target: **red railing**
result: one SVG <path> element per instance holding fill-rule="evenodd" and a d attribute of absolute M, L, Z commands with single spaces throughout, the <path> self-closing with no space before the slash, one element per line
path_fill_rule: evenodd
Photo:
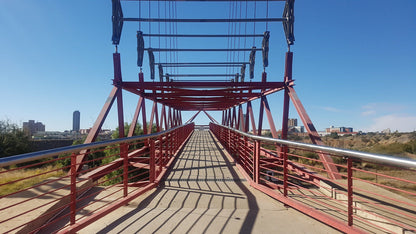
<path fill-rule="evenodd" d="M 40 231 L 49 233 L 60 232 L 75 232 L 127 203 L 147 191 L 157 186 L 179 151 L 194 129 L 194 124 L 192 123 L 162 132 L 153 134 L 82 145 L 73 146 L 5 158 L 0 159 L 0 229 L 2 233 L 35 233 Z M 82 163 L 82 169 L 77 172 L 76 160 L 80 153 L 87 155 Z"/>
<path fill-rule="evenodd" d="M 416 231 L 416 160 L 397 158 L 392 156 L 378 155 L 327 147 L 300 143 L 250 135 L 225 126 L 211 123 L 210 129 L 237 163 L 237 166 L 249 181 L 252 186 L 298 210 L 324 222 L 344 232 L 378 232 L 401 233 Z M 326 171 L 318 155 L 323 153 L 332 157 L 335 165 L 343 179 L 335 180 L 329 179 Z"/>

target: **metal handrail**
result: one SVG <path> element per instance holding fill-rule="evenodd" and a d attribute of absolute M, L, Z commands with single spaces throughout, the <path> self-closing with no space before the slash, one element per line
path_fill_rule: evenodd
<path fill-rule="evenodd" d="M 279 139 L 258 136 L 246 133 L 227 126 L 211 123 L 212 124 L 220 126 L 236 132 L 251 139 L 256 140 L 269 142 L 276 143 L 282 145 L 302 148 L 316 151 L 320 151 L 341 156 L 347 157 L 351 157 L 357 159 L 393 166 L 416 169 L 416 160 L 409 159 L 397 157 L 389 155 L 376 154 L 368 153 L 357 151 L 343 149 L 332 147 L 316 145 L 312 144 L 302 143 Z"/>
<path fill-rule="evenodd" d="M 96 142 L 85 144 L 75 145 L 40 151 L 22 154 L 8 157 L 0 158 L 0 167 L 4 167 L 20 163 L 47 158 L 53 156 L 60 154 L 77 152 L 88 149 L 107 146 L 109 145 L 116 144 L 127 143 L 140 140 L 159 137 L 159 136 L 170 132 L 182 127 L 184 127 L 193 123 L 178 126 L 161 132 L 143 135 L 123 138 L 105 141 Z"/>

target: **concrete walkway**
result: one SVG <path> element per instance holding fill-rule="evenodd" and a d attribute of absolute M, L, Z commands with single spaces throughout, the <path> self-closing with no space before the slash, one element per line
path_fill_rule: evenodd
<path fill-rule="evenodd" d="M 80 233 L 338 233 L 337 231 L 311 218 L 285 206 L 281 203 L 249 187 L 244 178 L 238 173 L 236 169 L 227 159 L 219 143 L 214 140 L 209 131 L 203 130 L 196 130 L 180 155 L 164 184 L 158 188 L 145 194 L 128 205 L 115 211 L 79 232 Z"/>

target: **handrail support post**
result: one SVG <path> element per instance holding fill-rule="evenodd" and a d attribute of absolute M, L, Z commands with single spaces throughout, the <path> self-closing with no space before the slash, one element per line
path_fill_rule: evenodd
<path fill-rule="evenodd" d="M 352 179 L 353 173 L 352 168 L 353 164 L 353 160 L 352 157 L 348 157 L 347 160 L 347 170 L 348 196 L 348 225 L 351 226 L 353 225 L 353 177 Z"/>
<path fill-rule="evenodd" d="M 76 187 L 76 182 L 77 172 L 76 165 L 77 165 L 76 161 L 76 157 L 77 157 L 75 153 L 72 153 L 70 159 L 71 157 L 71 169 L 70 167 L 71 175 L 70 195 L 70 225 L 74 225 L 76 220 L 76 192 L 77 194 Z"/>

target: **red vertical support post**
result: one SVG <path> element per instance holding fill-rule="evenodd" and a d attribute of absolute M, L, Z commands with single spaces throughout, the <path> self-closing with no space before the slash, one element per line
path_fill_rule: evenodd
<path fill-rule="evenodd" d="M 144 98 L 141 96 L 140 96 L 135 112 L 128 134 L 128 137 L 130 137 L 134 135 L 134 131 L 136 127 L 138 119 L 138 117 L 142 108 L 141 108 L 143 101 L 144 103 Z M 142 72 L 140 70 L 139 77 L 139 81 L 144 81 L 144 76 Z"/>
<path fill-rule="evenodd" d="M 231 127 L 237 129 L 236 122 L 237 122 L 236 119 L 236 108 L 234 105 L 232 112 L 232 120 Z"/>
<path fill-rule="evenodd" d="M 175 110 L 177 111 L 177 126 L 180 126 L 181 124 L 181 112 L 179 110 Z"/>
<path fill-rule="evenodd" d="M 143 127 L 142 125 L 143 130 L 143 134 L 148 134 L 146 114 L 145 100 L 143 100 L 142 107 L 142 117 Z"/>
<path fill-rule="evenodd" d="M 122 77 L 121 72 L 120 53 L 113 53 L 114 67 L 114 78 L 113 82 L 114 86 L 118 87 L 117 98 L 118 116 L 119 134 L 119 138 L 125 138 L 124 120 L 122 92 Z M 126 197 L 128 192 L 128 158 L 127 154 L 128 144 L 120 144 L 120 157 L 123 158 L 123 196 Z"/>
<path fill-rule="evenodd" d="M 70 173 L 71 178 L 70 195 L 70 225 L 74 225 L 75 224 L 76 210 L 76 192 L 77 194 L 76 187 L 77 168 L 76 165 L 77 163 L 76 158 L 76 154 L 74 153 L 72 153 L 71 158 L 71 166 L 70 170 L 71 174 Z"/>
<path fill-rule="evenodd" d="M 246 114 L 244 122 L 244 132 L 247 132 L 245 133 L 249 132 L 249 123 L 250 119 L 249 110 L 249 105 L 250 101 L 249 103 L 248 101 L 246 109 Z"/>
<path fill-rule="evenodd" d="M 245 129 L 245 124 L 243 124 L 244 122 L 244 116 L 242 108 L 242 106 L 240 103 L 238 113 L 238 118 L 237 125 L 238 125 L 236 129 L 240 130 L 241 131 L 246 132 Z"/>
<path fill-rule="evenodd" d="M 353 177 L 353 170 L 352 172 L 353 159 L 350 157 L 348 157 L 347 162 L 347 173 L 348 199 L 348 225 L 351 226 L 353 225 Z"/>
<path fill-rule="evenodd" d="M 150 151 L 149 168 L 149 179 L 150 183 L 154 183 L 156 178 L 155 173 L 155 141 L 152 137 L 152 139 L 150 139 Z"/>
<path fill-rule="evenodd" d="M 124 138 L 125 134 L 124 129 L 124 119 L 123 110 L 122 89 L 122 77 L 121 72 L 120 55 L 119 53 L 115 53 L 113 54 L 114 72 L 114 76 L 113 85 L 117 87 L 118 89 L 116 96 L 117 96 L 118 116 L 119 134 L 119 138 Z"/>
<path fill-rule="evenodd" d="M 176 127 L 177 126 L 176 123 L 176 110 L 172 108 L 172 127 Z"/>
<path fill-rule="evenodd" d="M 289 51 L 289 52 L 286 53 L 285 64 L 284 84 L 285 82 L 284 101 L 283 111 L 282 122 L 282 134 L 281 139 L 282 139 L 286 140 L 288 135 L 288 127 L 289 107 L 289 102 L 290 100 L 288 87 L 287 87 L 289 82 L 292 81 L 292 71 L 293 53 Z"/>
<path fill-rule="evenodd" d="M 222 119 L 221 124 L 224 125 L 225 123 L 225 113 L 224 115 L 225 111 L 224 109 L 222 112 Z"/>
<path fill-rule="evenodd" d="M 247 109 L 249 117 L 250 118 L 252 127 L 253 135 L 257 135 L 257 132 L 255 122 L 252 106 L 250 100 L 247 104 Z"/>
<path fill-rule="evenodd" d="M 148 132 L 149 134 L 152 133 L 153 122 L 155 117 L 155 115 L 157 108 L 157 104 L 154 100 L 151 114 L 148 128 Z"/>
<path fill-rule="evenodd" d="M 263 135 L 261 134 L 262 130 L 263 116 L 264 111 L 263 96 L 261 99 L 259 114 L 259 119 L 257 133 L 258 137 L 259 136 Z"/>
<path fill-rule="evenodd" d="M 172 116 L 171 107 L 168 107 L 168 124 L 169 128 L 173 128 L 172 120 Z"/>
<path fill-rule="evenodd" d="M 231 109 L 227 109 L 227 126 L 229 126 L 230 128 L 231 124 Z"/>
<path fill-rule="evenodd" d="M 164 129 L 165 130 L 169 129 L 168 128 L 168 125 L 166 115 L 166 109 L 165 105 L 162 105 L 161 115 L 160 120 L 160 125 L 162 129 L 163 125 L 165 126 Z"/>

